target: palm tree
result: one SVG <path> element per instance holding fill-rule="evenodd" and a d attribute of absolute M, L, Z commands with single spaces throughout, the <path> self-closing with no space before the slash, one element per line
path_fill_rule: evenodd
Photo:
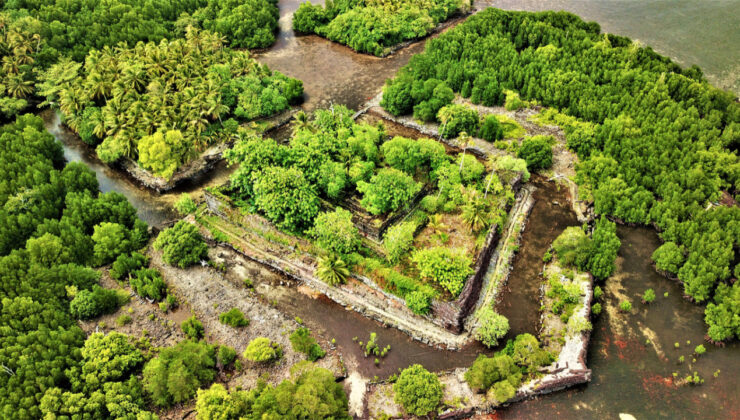
<path fill-rule="evenodd" d="M 472 232 L 478 232 L 488 225 L 487 215 L 488 213 L 488 205 L 484 200 L 480 198 L 477 190 L 473 190 L 472 192 L 467 193 L 466 202 L 462 208 L 462 216 L 463 220 L 470 228 Z"/>
<path fill-rule="evenodd" d="M 443 222 L 443 214 L 434 214 L 429 217 L 428 227 L 431 228 L 435 235 L 439 236 L 447 226 Z"/>
<path fill-rule="evenodd" d="M 472 138 L 467 132 L 464 131 L 459 134 L 458 141 L 458 145 L 463 148 L 463 153 L 460 161 L 460 165 L 459 172 L 462 173 L 466 151 L 468 147 L 473 145 Z"/>
<path fill-rule="evenodd" d="M 298 132 L 302 130 L 307 130 L 312 133 L 315 132 L 315 126 L 311 123 L 307 114 L 302 110 L 295 114 L 295 117 L 293 123 L 293 133 L 294 135 Z"/>
<path fill-rule="evenodd" d="M 319 257 L 316 273 L 319 279 L 328 284 L 334 286 L 344 283 L 350 274 L 345 262 L 336 254 L 331 254 L 324 257 Z"/>
<path fill-rule="evenodd" d="M 503 188 L 498 177 L 495 172 L 496 164 L 496 158 L 492 157 L 489 159 L 489 163 L 492 169 L 491 170 L 488 180 L 484 196 L 484 201 L 487 197 L 487 195 L 494 179 L 497 181 L 494 185 L 494 193 L 499 193 Z"/>
<path fill-rule="evenodd" d="M 444 107 L 438 112 L 438 117 L 442 125 L 439 131 L 439 139 L 441 139 L 447 124 L 452 119 L 453 115 L 452 108 L 448 107 Z"/>

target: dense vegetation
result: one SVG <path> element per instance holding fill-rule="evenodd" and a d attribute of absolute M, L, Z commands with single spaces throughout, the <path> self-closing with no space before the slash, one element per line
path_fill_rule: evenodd
<path fill-rule="evenodd" d="M 40 22 L 40 35 L 56 54 L 68 56 L 77 61 L 82 62 L 90 50 L 116 46 L 122 43 L 130 47 L 139 42 L 157 42 L 182 36 L 188 25 L 221 33 L 234 47 L 249 48 L 267 47 L 275 41 L 274 32 L 277 28 L 278 10 L 276 0 L 250 0 L 246 1 L 228 0 L 190 0 L 174 2 L 165 2 L 153 0 L 76 0 L 61 2 L 54 0 L 20 0 L 4 2 L 3 7 L 11 16 L 18 17 L 30 16 Z"/>
<path fill-rule="evenodd" d="M 458 13 L 470 8 L 470 0 L 402 0 L 398 1 L 376 0 L 338 0 L 327 2 L 325 7 L 314 5 L 307 1 L 303 3 L 295 13 L 293 19 L 293 29 L 302 33 L 313 33 L 348 46 L 357 51 L 381 56 L 385 54 L 393 47 L 404 42 L 422 37 L 430 33 L 437 25 Z"/>
<path fill-rule="evenodd" d="M 710 87 L 697 67 L 685 69 L 624 37 L 601 34 L 598 24 L 584 22 L 569 13 L 541 13 L 507 12 L 490 8 L 479 13 L 454 29 L 427 43 L 425 53 L 415 56 L 386 87 L 383 106 L 395 115 L 414 112 L 413 88 L 433 79 L 444 83 L 455 92 L 487 105 L 500 105 L 504 102 L 503 88 L 518 92 L 524 100 L 534 100 L 563 113 L 549 112 L 547 120 L 565 127 L 568 146 L 580 157 L 577 180 L 583 190 L 591 192 L 597 213 L 609 215 L 630 223 L 653 224 L 660 230 L 662 239 L 677 244 L 683 257 L 672 255 L 670 262 L 656 261 L 659 265 L 674 267 L 687 295 L 699 302 L 709 301 L 717 290 L 726 291 L 731 277 L 736 277 L 737 248 L 740 241 L 740 208 L 709 204 L 719 200 L 724 191 L 736 195 L 740 171 L 736 153 L 740 139 L 740 108 L 731 94 Z M 708 311 L 706 320 L 710 325 L 710 337 L 715 340 L 727 339 L 732 317 Z M 722 294 L 719 301 L 731 301 L 733 295 Z"/>
<path fill-rule="evenodd" d="M 332 419 L 341 420 L 350 419 L 348 411 L 348 400 L 341 384 L 336 382 L 331 372 L 323 368 L 315 367 L 308 361 L 294 365 L 291 369 L 291 378 L 283 381 L 275 387 L 260 380 L 256 387 L 249 391 L 235 390 L 230 393 L 221 384 L 213 384 L 210 389 L 198 391 L 196 407 L 197 419 L 278 419 Z"/>
<path fill-rule="evenodd" d="M 540 347 L 538 340 L 530 334 L 522 334 L 517 336 L 515 340 L 509 340 L 505 348 L 491 357 L 481 354 L 465 373 L 465 379 L 471 388 L 478 392 L 487 392 L 490 400 L 494 400 L 500 404 L 505 402 L 514 396 L 519 385 L 537 374 L 538 368 L 550 364 L 554 359 L 552 355 Z"/>
<path fill-rule="evenodd" d="M 313 239 L 319 257 L 316 273 L 321 280 L 332 285 L 343 284 L 352 271 L 370 276 L 385 288 L 405 298 L 409 307 L 417 314 L 427 313 L 432 299 L 443 294 L 447 300 L 458 296 L 472 270 L 473 258 L 484 239 L 489 226 L 502 224 L 505 205 L 513 200 L 512 190 L 504 185 L 497 175 L 511 177 L 516 171 L 526 171 L 526 162 L 513 158 L 522 165 L 508 165 L 495 159 L 487 166 L 468 153 L 448 153 L 440 142 L 426 138 L 387 137 L 383 127 L 353 122 L 351 111 L 344 107 L 335 106 L 327 110 L 318 110 L 312 120 L 301 113 L 294 124 L 294 132 L 287 146 L 272 140 L 248 135 L 225 154 L 230 163 L 239 165 L 231 178 L 228 193 L 237 205 L 248 211 L 261 213 L 280 229 Z M 380 224 L 385 218 L 408 210 L 416 194 L 425 195 L 416 210 L 403 221 L 387 229 L 383 237 L 382 250 L 365 246 L 359 233 L 354 215 Z M 455 249 L 450 249 L 450 235 L 456 235 Z M 426 224 L 431 228 L 419 233 Z"/>
<path fill-rule="evenodd" d="M 109 164 L 124 157 L 138 160 L 139 164 L 156 175 L 169 179 L 179 167 L 191 160 L 210 145 L 229 141 L 241 131 L 238 122 L 231 117 L 244 121 L 272 115 L 285 110 L 292 104 L 301 100 L 303 93 L 302 83 L 271 70 L 249 58 L 249 53 L 224 48 L 222 40 L 215 34 L 204 31 L 188 30 L 185 39 L 155 43 L 140 43 L 131 48 L 106 48 L 90 51 L 84 65 L 64 60 L 50 67 L 40 78 L 39 90 L 49 103 L 62 111 L 66 124 L 78 133 L 85 142 L 97 146 L 98 157 Z"/>
<path fill-rule="evenodd" d="M 428 371 L 418 363 L 403 370 L 400 374 L 393 387 L 395 396 L 394 397 L 395 402 L 401 405 L 405 411 L 409 414 L 421 417 L 435 411 L 442 401 L 443 391 L 442 385 L 436 375 Z"/>
<path fill-rule="evenodd" d="M 0 14 L 0 57 L 4 58 L 0 77 L 0 112 L 10 118 L 27 108 L 37 97 L 36 87 L 37 73 L 62 60 L 70 59 L 82 64 L 90 51 L 134 46 L 140 42 L 159 42 L 164 39 L 175 39 L 184 37 L 189 27 L 220 33 L 231 47 L 248 48 L 265 48 L 274 42 L 279 14 L 276 0 L 192 0 L 173 2 L 164 2 L 153 0 L 76 0 L 61 2 L 53 0 L 22 0 L 3 2 Z"/>
<path fill-rule="evenodd" d="M 124 337 L 92 335 L 87 340 L 71 316 L 86 318 L 118 306 L 116 297 L 98 287 L 99 273 L 89 267 L 106 263 L 117 257 L 116 252 L 128 252 L 142 247 L 147 241 L 147 226 L 136 217 L 136 211 L 119 193 L 99 193 L 95 173 L 80 164 L 63 164 L 61 147 L 43 127 L 43 122 L 38 117 L 26 115 L 17 118 L 16 122 L 0 128 L 0 164 L 5 177 L 0 186 L 0 313 L 0 362 L 5 372 L 0 377 L 0 417 L 25 419 L 86 413 L 99 418 L 137 415 L 144 406 L 140 385 L 132 372 L 144 360 Z M 123 240 L 116 244 L 93 236 L 99 227 L 115 225 Z M 98 359 L 101 349 L 107 349 L 109 355 L 106 360 Z"/>

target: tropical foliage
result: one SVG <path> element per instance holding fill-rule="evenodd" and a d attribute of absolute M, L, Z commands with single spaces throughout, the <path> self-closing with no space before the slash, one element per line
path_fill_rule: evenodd
<path fill-rule="evenodd" d="M 340 0 L 327 3 L 324 8 L 304 1 L 294 15 L 292 29 L 304 33 L 314 33 L 345 45 L 357 51 L 381 56 L 385 54 L 393 47 L 404 42 L 422 37 L 428 34 L 440 23 L 469 8 L 471 3 L 467 0 L 406 0 L 396 1 L 374 0 L 367 1 L 355 0 Z"/>
<path fill-rule="evenodd" d="M 567 115 L 559 121 L 566 131 L 567 144 L 581 158 L 576 181 L 592 190 L 597 213 L 611 215 L 629 223 L 653 224 L 660 229 L 663 239 L 684 247 L 685 257 L 676 273 L 687 294 L 699 302 L 709 301 L 720 284 L 728 284 L 734 269 L 740 216 L 738 207 L 710 206 L 724 191 L 735 192 L 740 178 L 740 164 L 736 155 L 740 117 L 740 106 L 732 95 L 709 86 L 698 67 L 683 69 L 671 60 L 620 36 L 601 33 L 599 26 L 564 12 L 509 12 L 489 8 L 428 43 L 424 54 L 416 55 L 386 87 L 386 93 L 432 79 L 442 80 L 457 93 L 465 94 L 465 86 L 484 92 L 493 81 L 502 87 L 518 93 L 525 100 L 535 100 Z M 399 96 L 391 95 L 384 105 L 391 113 L 402 109 L 406 114 L 412 106 Z"/>
<path fill-rule="evenodd" d="M 140 165 L 160 177 L 170 178 L 178 168 L 195 157 L 209 145 L 232 140 L 241 131 L 233 117 L 242 120 L 250 120 L 284 111 L 302 98 L 302 83 L 273 71 L 249 58 L 249 53 L 225 48 L 222 39 L 217 34 L 189 29 L 185 38 L 157 43 L 139 43 L 130 48 L 118 47 L 91 50 L 82 64 L 65 59 L 52 66 L 40 76 L 39 91 L 48 103 L 61 110 L 68 126 L 80 134 L 83 140 L 97 146 L 98 157 L 109 163 L 124 157 L 138 160 Z"/>
<path fill-rule="evenodd" d="M 141 247 L 147 240 L 147 226 L 136 217 L 136 211 L 119 193 L 99 193 L 95 174 L 81 164 L 64 165 L 60 145 L 44 130 L 42 120 L 34 115 L 18 116 L 14 123 L 0 127 L 0 168 L 5 176 L 0 188 L 0 327 L 0 362 L 5 373 L 0 376 L 0 418 L 25 419 L 78 415 L 93 418 L 134 417 L 145 410 L 137 378 L 131 376 L 142 360 L 117 338 L 102 341 L 94 334 L 86 342 L 84 333 L 72 317 L 89 318 L 116 308 L 120 303 L 117 292 L 99 288 L 99 273 L 88 266 L 98 263 L 94 250 L 96 243 L 92 238 L 97 226 L 113 222 L 123 227 L 132 249 Z M 109 362 L 96 358 L 104 350 Z M 121 368 L 109 368 L 105 363 L 116 364 Z M 116 260 L 117 255 L 106 255 Z"/>
<path fill-rule="evenodd" d="M 291 378 L 284 380 L 276 386 L 260 381 L 258 386 L 248 391 L 234 390 L 230 393 L 220 384 L 214 384 L 210 388 L 198 391 L 196 407 L 197 418 L 203 420 L 213 419 L 268 418 L 301 419 L 315 420 L 326 419 L 347 420 L 351 418 L 348 413 L 348 400 L 341 383 L 336 382 L 330 370 L 313 366 L 310 362 L 302 362 L 291 368 Z"/>

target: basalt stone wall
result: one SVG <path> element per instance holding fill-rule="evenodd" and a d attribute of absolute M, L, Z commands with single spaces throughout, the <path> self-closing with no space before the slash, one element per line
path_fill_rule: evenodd
<path fill-rule="evenodd" d="M 497 225 L 493 225 L 490 229 L 480 253 L 476 261 L 474 272 L 467 280 L 463 289 L 457 299 L 452 302 L 448 302 L 434 301 L 431 306 L 436 323 L 456 333 L 462 333 L 464 321 L 474 307 L 479 297 L 484 277 L 490 264 L 491 256 L 498 244 L 500 238 Z"/>
<path fill-rule="evenodd" d="M 431 188 L 429 185 L 425 185 L 409 202 L 406 206 L 400 210 L 390 214 L 385 217 L 376 217 L 371 215 L 363 208 L 358 200 L 354 199 L 345 200 L 339 205 L 352 213 L 352 219 L 354 224 L 363 235 L 380 243 L 384 234 L 387 229 L 411 213 L 419 204 L 424 197 L 430 192 Z"/>

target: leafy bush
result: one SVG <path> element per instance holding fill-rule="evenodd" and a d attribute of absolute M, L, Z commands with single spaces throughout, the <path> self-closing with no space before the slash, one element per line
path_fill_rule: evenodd
<path fill-rule="evenodd" d="M 620 311 L 625 312 L 629 312 L 632 310 L 632 306 L 630 302 L 628 301 L 622 301 L 621 303 L 620 301 L 619 307 Z"/>
<path fill-rule="evenodd" d="M 158 270 L 146 268 L 147 269 L 141 269 L 136 271 L 130 281 L 131 286 L 138 295 L 144 298 L 148 298 L 156 301 L 160 301 L 165 298 L 167 290 L 167 286 Z"/>
<path fill-rule="evenodd" d="M 401 405 L 407 413 L 417 416 L 425 416 L 431 412 L 434 412 L 441 403 L 443 395 L 443 389 L 436 375 L 428 371 L 418 364 L 415 364 L 402 371 L 393 387 L 395 395 L 394 399 L 396 403 Z"/>
<path fill-rule="evenodd" d="M 162 231 L 154 243 L 154 248 L 163 251 L 163 257 L 164 261 L 171 265 L 175 265 L 181 268 L 185 268 L 198 262 L 207 257 L 207 247 L 196 226 L 185 221 L 181 220 L 171 228 Z"/>
<path fill-rule="evenodd" d="M 593 314 L 595 315 L 599 315 L 602 311 L 602 307 L 601 303 L 594 303 L 591 309 Z"/>
<path fill-rule="evenodd" d="M 437 117 L 441 124 L 440 134 L 445 138 L 452 138 L 457 137 L 460 133 L 465 132 L 469 134 L 477 134 L 480 123 L 478 112 L 474 109 L 464 105 L 453 104 L 444 107 L 439 110 Z"/>
<path fill-rule="evenodd" d="M 482 124 L 478 133 L 478 137 L 490 142 L 503 139 L 504 135 L 503 129 L 501 125 L 495 115 L 488 114 L 483 120 Z"/>
<path fill-rule="evenodd" d="M 454 251 L 447 248 L 436 247 L 416 251 L 412 257 L 412 260 L 416 265 L 421 277 L 435 282 L 451 293 L 455 297 L 459 294 L 463 287 L 467 278 L 473 271 L 471 267 L 471 258 L 460 251 Z"/>
<path fill-rule="evenodd" d="M 143 372 L 143 384 L 154 405 L 164 407 L 187 401 L 194 396 L 198 388 L 212 381 L 215 377 L 215 348 L 202 341 L 198 342 L 185 340 L 172 347 L 165 348 L 154 358 L 145 365 Z"/>
<path fill-rule="evenodd" d="M 319 212 L 319 201 L 313 188 L 300 169 L 291 167 L 287 169 L 276 167 L 268 167 L 254 175 L 254 186 L 255 203 L 258 209 L 265 214 L 267 218 L 281 228 L 295 232 L 299 232 L 309 227 Z"/>
<path fill-rule="evenodd" d="M 390 227 L 383 236 L 383 247 L 390 262 L 395 263 L 399 261 L 401 257 L 407 253 L 412 247 L 415 232 L 417 227 L 414 222 L 405 221 Z"/>
<path fill-rule="evenodd" d="M 509 329 L 509 323 L 506 317 L 497 313 L 490 307 L 486 307 L 481 310 L 479 317 L 479 324 L 475 331 L 475 338 L 488 347 L 494 347 L 498 345 L 498 341 L 508 333 Z"/>
<path fill-rule="evenodd" d="M 118 256 L 112 265 L 110 272 L 111 277 L 117 280 L 120 280 L 137 270 L 141 269 L 148 264 L 148 258 L 138 252 L 134 252 L 129 255 L 123 254 Z"/>
<path fill-rule="evenodd" d="M 554 140 L 552 136 L 547 136 L 537 135 L 539 136 L 528 137 L 524 139 L 518 151 L 517 157 L 524 159 L 527 163 L 527 166 L 530 171 L 536 171 L 542 169 L 546 169 L 552 167 L 553 159 L 552 144 Z"/>
<path fill-rule="evenodd" d="M 222 345 L 218 347 L 217 358 L 217 363 L 222 367 L 226 367 L 232 364 L 236 360 L 237 354 L 235 349 L 226 345 Z"/>
<path fill-rule="evenodd" d="M 642 299 L 643 303 L 647 303 L 647 304 L 651 303 L 655 300 L 656 296 L 656 295 L 653 289 L 647 289 L 644 293 Z"/>
<path fill-rule="evenodd" d="M 555 254 L 561 263 L 567 266 L 585 267 L 587 264 L 592 245 L 591 240 L 580 227 L 568 227 L 554 241 L 552 247 Z"/>
<path fill-rule="evenodd" d="M 705 322 L 709 325 L 708 335 L 711 340 L 717 342 L 728 340 L 734 337 L 740 339 L 740 282 L 736 281 L 730 286 L 723 283 L 718 286 L 715 292 L 714 301 L 708 304 L 705 313 Z"/>
<path fill-rule="evenodd" d="M 676 274 L 685 261 L 684 255 L 680 247 L 676 243 L 668 241 L 666 242 L 656 249 L 652 255 L 652 259 L 658 269 L 666 272 Z"/>
<path fill-rule="evenodd" d="M 466 371 L 464 376 L 466 381 L 473 390 L 480 392 L 484 392 L 490 388 L 495 384 L 502 381 L 513 382 L 513 386 L 518 386 L 522 376 L 520 368 L 515 364 L 514 360 L 510 355 L 498 353 L 494 357 L 490 357 L 480 354 L 471 367 Z"/>
<path fill-rule="evenodd" d="M 248 360 L 255 362 L 268 362 L 272 360 L 279 359 L 282 355 L 282 350 L 279 344 L 272 342 L 269 338 L 259 337 L 250 341 L 243 355 Z"/>
<path fill-rule="evenodd" d="M 106 289 L 96 285 L 90 290 L 80 290 L 70 303 L 69 310 L 73 318 L 84 320 L 94 318 L 100 315 L 114 312 L 120 305 L 119 295 L 117 291 L 112 289 Z"/>
<path fill-rule="evenodd" d="M 325 212 L 318 215 L 315 220 L 314 227 L 308 231 L 308 235 L 314 238 L 319 246 L 328 252 L 343 255 L 347 255 L 356 251 L 361 243 L 359 233 L 357 228 L 352 221 L 352 214 L 348 211 L 338 207 L 334 212 Z"/>
<path fill-rule="evenodd" d="M 410 308 L 412 312 L 418 315 L 424 315 L 428 313 L 431 303 L 433 296 L 431 292 L 422 288 L 418 289 L 420 290 L 415 290 L 405 295 L 405 299 L 406 305 Z"/>
<path fill-rule="evenodd" d="M 228 311 L 220 314 L 219 317 L 219 321 L 223 324 L 228 325 L 235 328 L 244 327 L 248 326 L 250 322 L 245 316 L 242 311 L 237 308 L 233 308 Z"/>
<path fill-rule="evenodd" d="M 361 203 L 365 209 L 372 214 L 377 215 L 384 214 L 398 209 L 409 202 L 412 197 L 421 190 L 421 185 L 415 182 L 412 177 L 396 169 L 390 168 L 383 168 L 371 178 L 369 182 L 361 181 L 357 183 L 357 189 L 363 196 Z"/>
<path fill-rule="evenodd" d="M 516 158 L 510 155 L 506 155 L 499 158 L 495 161 L 496 168 L 500 170 L 517 172 L 522 173 L 522 181 L 525 182 L 529 181 L 531 175 L 527 168 L 526 160 Z"/>
<path fill-rule="evenodd" d="M 292 346 L 294 350 L 303 353 L 307 355 L 309 360 L 315 361 L 325 356 L 326 352 L 319 345 L 316 341 L 310 334 L 310 330 L 304 327 L 300 327 L 291 334 L 289 338 Z"/>
<path fill-rule="evenodd" d="M 117 223 L 104 222 L 95 226 L 92 238 L 94 242 L 94 254 L 96 265 L 102 265 L 114 261 L 120 255 L 132 251 L 132 243 L 128 238 L 129 234 L 128 229 L 124 225 Z"/>
<path fill-rule="evenodd" d="M 204 328 L 202 323 L 197 319 L 195 315 L 192 315 L 191 317 L 181 323 L 181 328 L 187 337 L 196 340 L 202 338 L 204 334 Z"/>

